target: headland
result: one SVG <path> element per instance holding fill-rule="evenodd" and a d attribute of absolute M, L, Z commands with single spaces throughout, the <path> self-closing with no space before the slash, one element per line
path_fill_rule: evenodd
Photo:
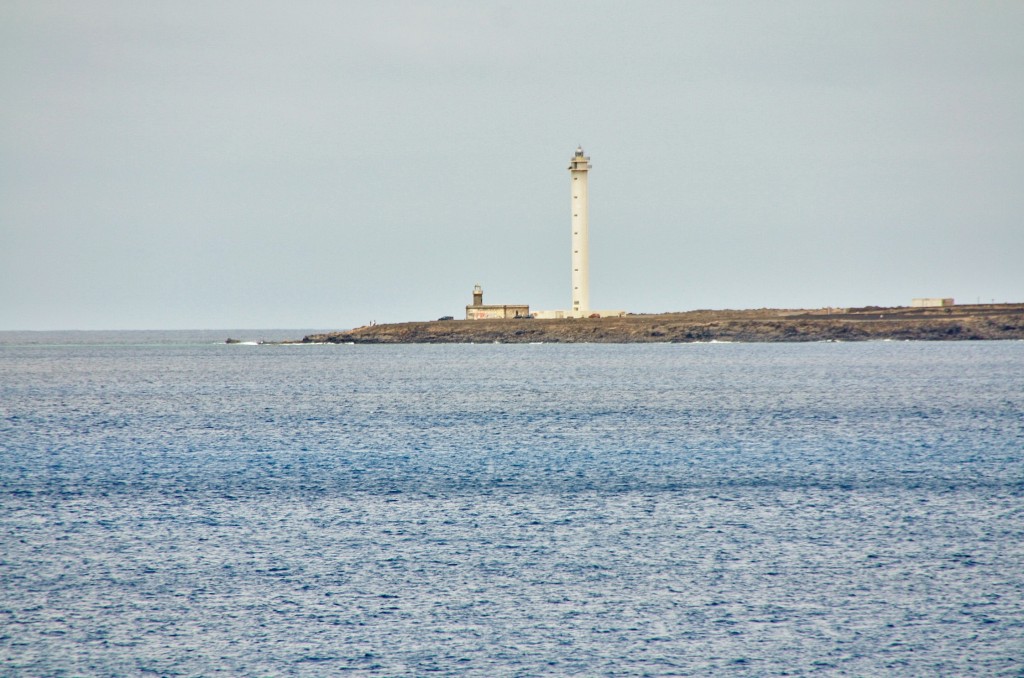
<path fill-rule="evenodd" d="M 480 343 L 593 343 L 777 342 L 900 340 L 1024 340 L 1024 303 L 946 306 L 939 308 L 891 307 L 868 307 L 841 309 L 812 309 L 701 310 L 656 314 L 628 314 L 622 317 L 557 319 L 441 320 L 369 325 L 345 331 L 309 335 L 303 338 L 302 343 L 401 344 Z"/>

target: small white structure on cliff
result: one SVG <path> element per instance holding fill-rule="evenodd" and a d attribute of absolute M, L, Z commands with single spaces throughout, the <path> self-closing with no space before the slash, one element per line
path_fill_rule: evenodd
<path fill-rule="evenodd" d="M 466 319 L 471 320 L 524 318 L 530 315 L 529 306 L 521 304 L 513 305 L 483 305 L 483 289 L 478 283 L 473 290 L 473 303 L 466 306 Z"/>
<path fill-rule="evenodd" d="M 911 307 L 914 308 L 941 307 L 950 307 L 954 305 L 954 298 L 914 298 L 911 302 Z"/>

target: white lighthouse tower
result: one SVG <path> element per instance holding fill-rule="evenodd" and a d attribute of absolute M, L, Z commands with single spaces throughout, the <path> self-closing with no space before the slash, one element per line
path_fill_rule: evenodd
<path fill-rule="evenodd" d="M 604 318 L 625 316 L 626 312 L 622 310 L 595 310 L 590 307 L 589 286 L 589 234 L 588 211 L 588 172 L 591 168 L 589 157 L 585 155 L 582 147 L 577 147 L 569 167 L 571 178 L 571 243 L 572 253 L 571 262 L 572 304 L 570 310 L 536 310 L 531 314 L 533 318 L 553 319 L 572 318 Z"/>
<path fill-rule="evenodd" d="M 588 171 L 591 167 L 589 163 L 589 157 L 585 156 L 582 147 L 578 147 L 568 169 L 571 175 L 572 215 L 571 223 L 572 235 L 571 239 L 572 251 L 572 297 L 571 316 L 576 317 L 587 317 L 590 313 L 589 287 L 588 216 Z"/>

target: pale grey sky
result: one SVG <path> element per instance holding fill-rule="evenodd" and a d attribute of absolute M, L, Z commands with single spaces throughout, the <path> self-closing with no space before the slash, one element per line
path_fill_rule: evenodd
<path fill-rule="evenodd" d="M 0 14 L 0 329 L 342 327 L 461 314 L 477 282 L 492 303 L 528 303 L 539 310 L 569 307 L 569 158 L 580 143 L 591 157 L 591 306 L 649 312 L 713 308 L 803 307 L 907 304 L 915 296 L 953 296 L 959 302 L 1024 300 L 1024 2 L 927 1 L 417 2 L 6 0 Z"/>

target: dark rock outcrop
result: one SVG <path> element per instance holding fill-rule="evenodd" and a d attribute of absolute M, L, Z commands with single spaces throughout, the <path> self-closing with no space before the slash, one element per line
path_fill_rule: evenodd
<path fill-rule="evenodd" d="M 783 342 L 893 340 L 969 340 L 1024 339 L 1024 304 L 991 304 L 928 309 L 870 307 L 845 312 L 763 309 L 739 311 L 695 311 L 679 313 L 629 315 L 619 318 L 600 318 L 543 320 L 535 319 L 413 322 L 367 326 L 347 331 L 306 336 L 302 342 L 395 344 L 400 343 L 626 343 L 724 341 L 747 342 Z"/>

